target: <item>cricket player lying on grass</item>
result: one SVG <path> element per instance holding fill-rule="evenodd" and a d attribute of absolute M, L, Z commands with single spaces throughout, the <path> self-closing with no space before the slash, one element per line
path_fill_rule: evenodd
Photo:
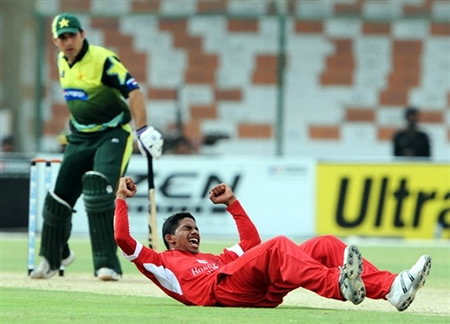
<path fill-rule="evenodd" d="M 130 236 L 126 199 L 134 196 L 137 188 L 131 178 L 121 178 L 116 195 L 115 226 L 115 238 L 125 257 L 136 265 L 139 270 L 169 296 L 186 305 L 252 307 L 276 307 L 282 303 L 284 297 L 291 291 L 300 287 L 310 290 L 323 297 L 341 300 L 349 300 L 356 305 L 362 302 L 366 296 L 373 299 L 386 299 L 400 311 L 404 311 L 413 301 L 416 293 L 424 284 L 431 268 L 431 257 L 427 255 L 421 256 L 413 267 L 398 274 L 379 270 L 362 256 L 357 247 L 353 245 L 347 246 L 337 238 L 329 235 L 314 238 L 298 245 L 284 236 L 279 236 L 262 243 L 256 228 L 227 184 L 216 185 L 210 192 L 210 200 L 215 204 L 225 204 L 236 223 L 241 242 L 230 248 L 224 249 L 220 255 L 199 252 L 200 234 L 194 217 L 189 212 L 182 212 L 172 215 L 164 222 L 162 232 L 167 251 L 159 253 L 144 246 Z"/>

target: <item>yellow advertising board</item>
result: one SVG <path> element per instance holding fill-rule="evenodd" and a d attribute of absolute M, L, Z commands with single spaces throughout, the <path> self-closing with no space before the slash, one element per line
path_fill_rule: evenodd
<path fill-rule="evenodd" d="M 433 238 L 437 230 L 437 224 L 441 223 L 442 237 L 450 238 L 450 164 L 426 164 L 410 163 L 368 164 L 318 163 L 317 198 L 316 202 L 317 220 L 316 225 L 318 234 L 333 234 L 339 236 L 357 235 L 366 236 L 416 238 Z"/>

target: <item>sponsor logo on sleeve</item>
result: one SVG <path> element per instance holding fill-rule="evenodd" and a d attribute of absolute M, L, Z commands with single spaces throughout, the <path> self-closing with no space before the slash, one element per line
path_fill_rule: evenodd
<path fill-rule="evenodd" d="M 131 78 L 127 80 L 126 83 L 128 89 L 131 90 L 138 88 L 139 88 L 139 86 L 137 82 L 134 78 Z"/>

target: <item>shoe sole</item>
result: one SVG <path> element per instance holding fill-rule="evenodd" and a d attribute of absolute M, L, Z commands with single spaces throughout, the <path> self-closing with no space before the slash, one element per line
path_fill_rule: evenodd
<path fill-rule="evenodd" d="M 417 287 L 417 290 L 423 287 L 426 282 L 426 280 L 431 270 L 431 266 L 432 262 L 431 261 L 431 257 L 427 255 L 426 254 L 423 258 L 425 263 L 419 276 Z"/>
<path fill-rule="evenodd" d="M 57 274 L 58 270 L 52 270 L 45 273 L 37 273 L 33 271 L 31 272 L 30 277 L 32 279 L 49 279 L 56 275 L 56 272 Z"/>
<path fill-rule="evenodd" d="M 110 269 L 102 268 L 98 270 L 97 271 L 97 276 L 99 280 L 104 281 L 117 281 L 119 280 L 119 276 L 116 272 L 112 273 L 112 270 Z"/>
<path fill-rule="evenodd" d="M 363 281 L 361 280 L 361 276 L 363 269 L 363 263 L 361 254 L 358 248 L 354 245 L 350 245 L 345 249 L 344 264 L 343 270 L 344 272 L 344 280 L 348 278 L 347 282 L 349 289 L 352 293 L 350 300 L 353 304 L 358 305 L 364 300 L 366 293 L 365 287 Z"/>
<path fill-rule="evenodd" d="M 112 276 L 102 276 L 97 278 L 99 278 L 99 280 L 104 281 L 118 281 L 119 279 Z"/>
<path fill-rule="evenodd" d="M 401 305 L 398 308 L 399 311 L 403 311 L 407 309 L 411 304 L 414 301 L 417 290 L 418 290 L 423 287 L 430 272 L 431 268 L 431 257 L 427 255 L 426 255 L 422 257 L 424 258 L 423 263 L 422 270 L 420 271 L 418 276 L 415 280 L 411 285 L 408 291 L 408 292 L 412 292 L 408 295 L 407 293 L 404 295 L 408 296 L 404 301 L 401 301 Z"/>
<path fill-rule="evenodd" d="M 56 274 L 60 270 L 51 270 L 46 273 L 37 273 L 37 269 L 35 270 L 34 270 L 30 273 L 30 277 L 33 279 L 49 279 L 56 275 Z M 75 259 L 75 254 L 71 251 L 70 254 L 67 258 L 62 260 L 61 263 L 62 266 L 66 267 L 73 263 Z"/>

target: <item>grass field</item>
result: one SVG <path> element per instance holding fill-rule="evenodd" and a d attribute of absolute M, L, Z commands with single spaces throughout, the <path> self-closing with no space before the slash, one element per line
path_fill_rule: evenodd
<path fill-rule="evenodd" d="M 75 263 L 68 268 L 64 277 L 56 277 L 49 280 L 30 280 L 26 274 L 26 261 L 27 241 L 25 235 L 13 235 L 0 233 L 0 260 L 1 274 L 0 311 L 0 323 L 165 323 L 169 322 L 188 323 L 293 323 L 297 322 L 308 323 L 450 323 L 450 243 L 442 242 L 435 244 L 429 242 L 397 243 L 390 242 L 386 243 L 381 242 L 374 244 L 363 241 L 356 242 L 364 256 L 380 268 L 398 272 L 411 266 L 421 254 L 430 254 L 433 258 L 432 270 L 425 286 L 417 295 L 416 299 L 407 311 L 399 313 L 386 301 L 366 299 L 361 305 L 355 306 L 350 303 L 326 299 L 302 289 L 296 290 L 289 294 L 282 305 L 274 309 L 202 307 L 187 307 L 165 296 L 149 281 L 136 271 L 133 265 L 121 258 L 124 274 L 120 282 L 100 282 L 93 277 L 90 247 L 88 238 L 75 238 L 71 240 L 71 247 L 77 255 Z M 231 246 L 230 242 L 218 242 L 205 239 L 201 246 L 204 252 L 220 252 L 224 246 Z"/>

